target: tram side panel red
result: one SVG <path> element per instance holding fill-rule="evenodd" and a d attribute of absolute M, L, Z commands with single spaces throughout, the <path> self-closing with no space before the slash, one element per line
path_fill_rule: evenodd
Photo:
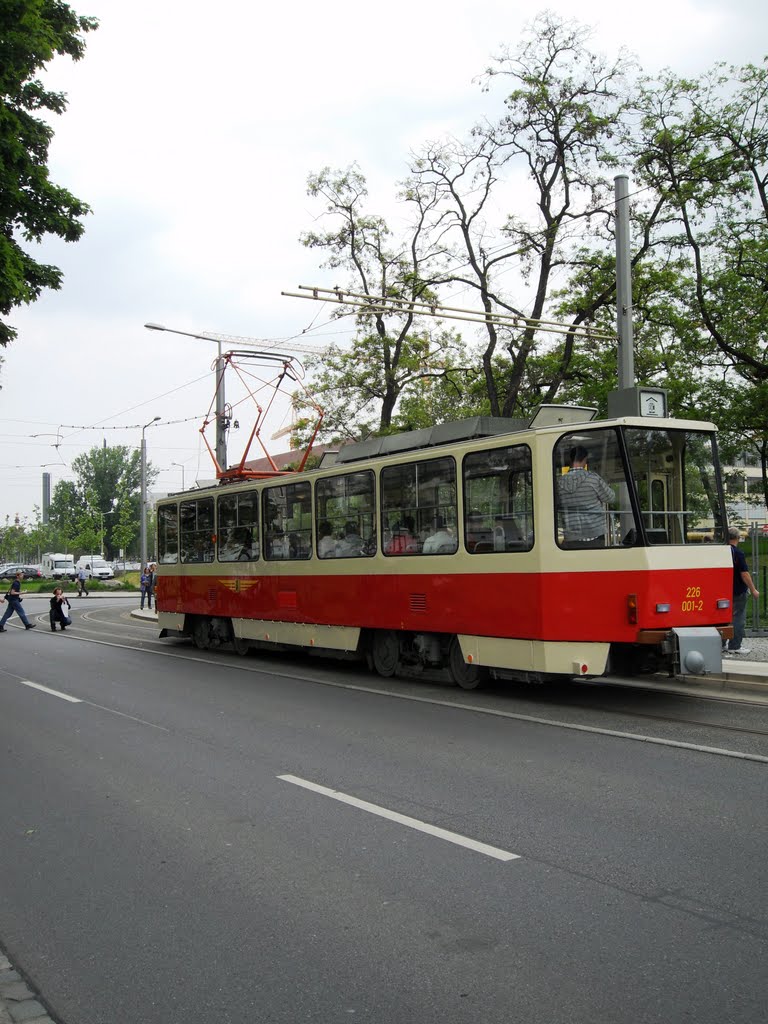
<path fill-rule="evenodd" d="M 541 576 L 537 574 L 450 574 L 377 574 L 271 576 L 183 576 L 162 578 L 158 591 L 158 610 L 199 615 L 352 626 L 365 628 L 476 634 L 480 635 L 538 637 L 541 633 Z"/>
<path fill-rule="evenodd" d="M 668 630 L 674 627 L 723 626 L 731 622 L 730 608 L 717 608 L 718 602 L 729 599 L 732 573 L 728 569 L 713 568 L 696 570 L 682 569 L 600 573 L 556 573 L 547 575 L 542 592 L 542 608 L 544 621 L 543 638 L 553 640 L 575 639 L 591 641 L 634 642 L 640 630 Z"/>
<path fill-rule="evenodd" d="M 397 574 L 205 576 L 161 577 L 158 598 L 158 609 L 197 615 L 350 626 L 369 628 L 532 639 L 552 641 L 635 642 L 640 630 L 667 630 L 673 627 L 727 625 L 731 617 L 730 608 L 717 608 L 717 602 L 729 597 L 731 571 L 717 569 L 685 570 L 545 573 Z"/>

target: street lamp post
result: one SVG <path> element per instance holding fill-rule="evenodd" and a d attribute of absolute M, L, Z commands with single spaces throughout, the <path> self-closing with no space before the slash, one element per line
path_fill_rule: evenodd
<path fill-rule="evenodd" d="M 147 467 L 145 430 L 162 417 L 156 415 L 151 421 L 142 427 L 141 446 L 140 454 L 141 478 L 141 505 L 140 528 L 140 540 L 141 572 L 146 565 L 148 557 L 147 546 L 147 490 L 146 473 Z"/>
<path fill-rule="evenodd" d="M 115 514 L 116 509 L 113 509 L 105 513 L 98 509 L 100 517 L 100 555 L 102 559 L 105 558 L 104 543 L 104 519 L 105 515 Z"/>
<path fill-rule="evenodd" d="M 189 332 L 166 327 L 160 324 L 149 322 L 144 325 L 148 330 L 162 331 L 195 338 L 200 340 L 215 341 L 218 347 L 218 353 L 216 361 L 216 429 L 215 451 L 217 463 L 222 470 L 227 469 L 225 395 L 224 382 L 224 372 L 225 366 L 222 354 L 222 344 L 221 340 L 202 333 Z"/>

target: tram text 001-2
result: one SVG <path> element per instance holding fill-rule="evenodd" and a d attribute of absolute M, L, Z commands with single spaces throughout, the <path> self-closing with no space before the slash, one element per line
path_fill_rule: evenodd
<path fill-rule="evenodd" d="M 241 654 L 253 647 L 296 647 L 365 659 L 382 676 L 442 667 L 460 687 L 473 688 L 486 678 L 538 681 L 662 671 L 693 674 L 720 669 L 722 638 L 730 635 L 732 563 L 725 537 L 725 507 L 712 423 L 631 417 L 592 422 L 589 410 L 544 406 L 530 423 L 482 417 L 345 446 L 313 470 L 226 483 L 165 498 L 157 504 L 158 616 L 162 636 L 189 636 L 201 649 L 230 644 Z M 703 523 L 711 530 L 712 542 L 698 540 Z"/>

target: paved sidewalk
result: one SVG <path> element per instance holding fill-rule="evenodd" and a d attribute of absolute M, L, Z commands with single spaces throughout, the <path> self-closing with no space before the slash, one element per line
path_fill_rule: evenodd
<path fill-rule="evenodd" d="M 32 992 L 6 956 L 0 953 L 0 1024 L 54 1024 L 42 1003 L 36 998 L 36 994 Z"/>
<path fill-rule="evenodd" d="M 154 607 L 150 609 L 137 607 L 131 610 L 131 617 L 142 619 L 144 620 L 157 622 L 158 617 L 156 609 Z"/>

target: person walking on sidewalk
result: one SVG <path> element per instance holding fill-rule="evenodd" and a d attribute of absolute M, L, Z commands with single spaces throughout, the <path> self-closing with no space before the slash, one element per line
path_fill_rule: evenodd
<path fill-rule="evenodd" d="M 724 648 L 724 653 L 746 655 L 751 653 L 751 649 L 742 647 L 742 643 L 746 624 L 746 612 L 747 594 L 751 593 L 754 598 L 759 597 L 759 592 L 754 585 L 751 575 L 748 570 L 746 559 L 742 551 L 738 547 L 741 537 L 739 529 L 735 527 L 729 527 L 728 534 L 733 563 L 733 592 L 732 601 L 733 637 Z"/>
<path fill-rule="evenodd" d="M 23 577 L 23 572 L 17 572 L 14 580 L 5 596 L 0 599 L 0 603 L 7 603 L 8 607 L 0 621 L 0 632 L 5 632 L 5 623 L 15 611 L 27 629 L 35 628 L 36 623 L 30 623 L 22 607 L 21 586 L 21 581 Z"/>
<path fill-rule="evenodd" d="M 77 580 L 78 596 L 82 597 L 83 593 L 87 596 L 89 596 L 89 592 L 87 588 L 87 574 L 85 569 L 81 567 L 78 571 Z"/>

